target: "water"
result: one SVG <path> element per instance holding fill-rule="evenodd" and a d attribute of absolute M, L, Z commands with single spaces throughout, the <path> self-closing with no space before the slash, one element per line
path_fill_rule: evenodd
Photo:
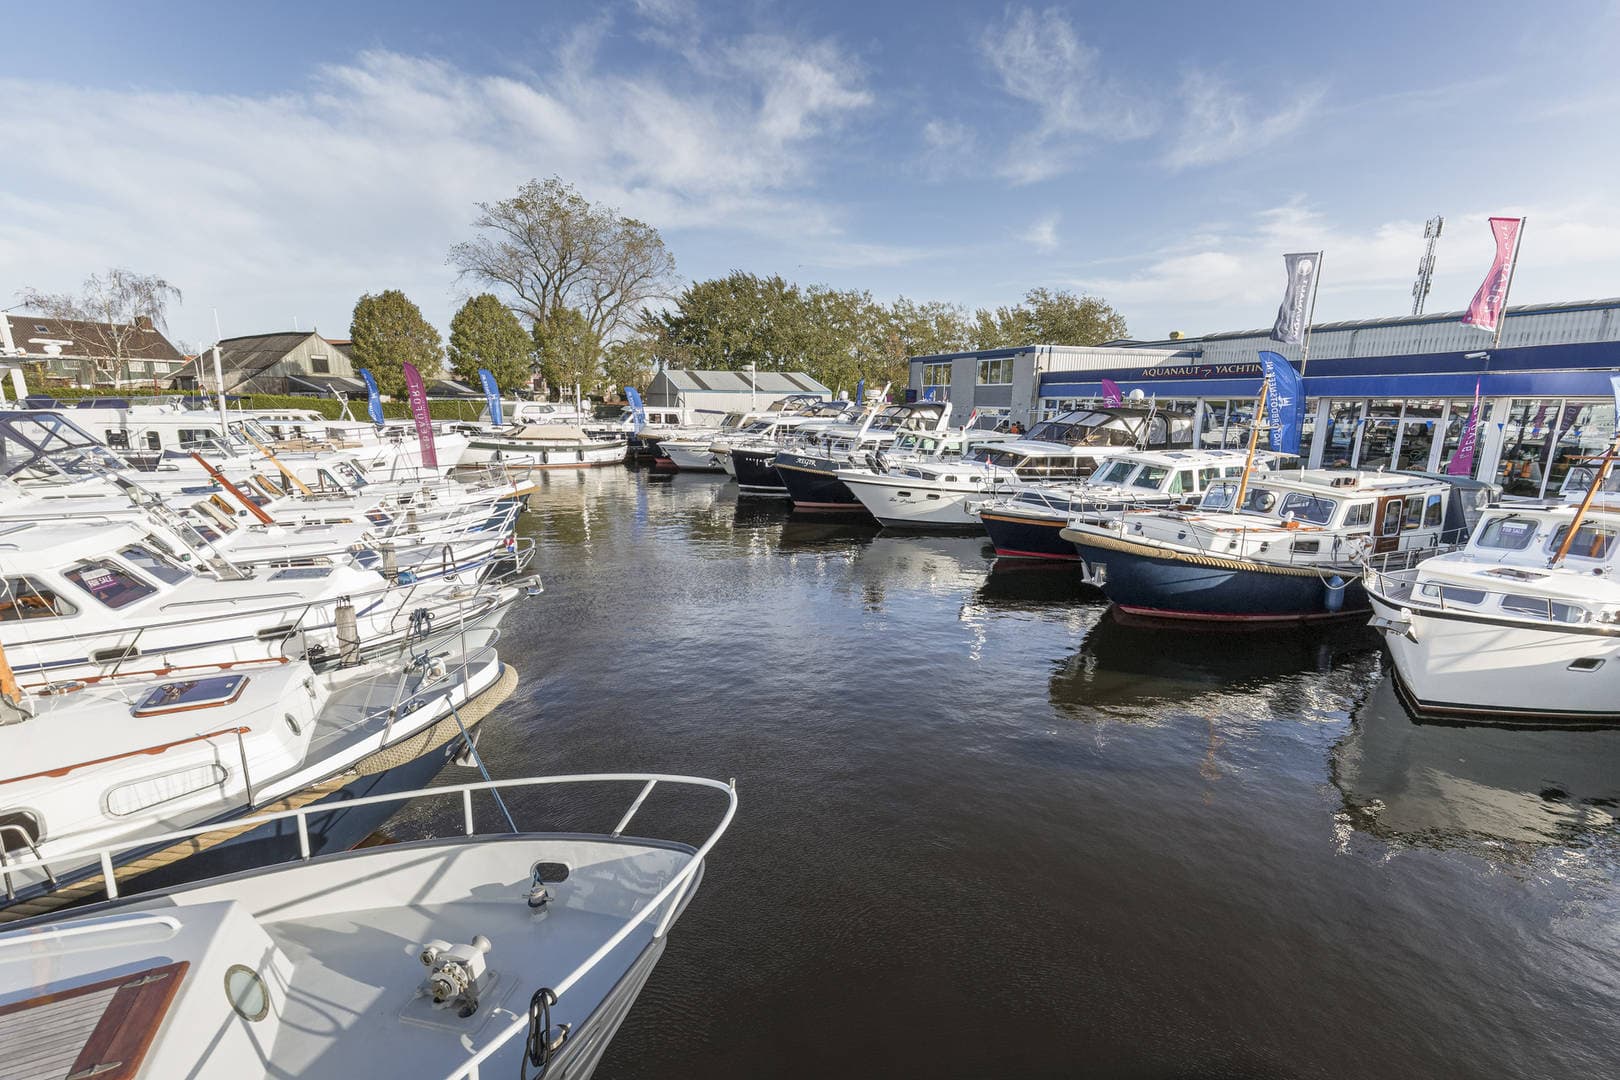
<path fill-rule="evenodd" d="M 522 670 L 521 690 L 485 730 L 481 746 L 496 775 L 645 769 L 738 778 L 742 806 L 662 962 L 601 1066 L 601 1077 L 1052 1076 L 1163 1077 L 1620 1076 L 1616 878 L 1620 875 L 1620 731 L 1528 731 L 1413 724 L 1395 697 L 1376 639 L 1360 628 L 1256 634 L 1166 632 L 1120 624 L 1069 568 L 997 564 L 981 539 L 904 536 L 789 514 L 784 504 L 749 499 L 720 477 L 601 470 L 549 476 L 525 520 L 548 590 L 509 618 L 502 652 Z M 652 820 L 675 821 L 684 807 L 648 805 Z"/>

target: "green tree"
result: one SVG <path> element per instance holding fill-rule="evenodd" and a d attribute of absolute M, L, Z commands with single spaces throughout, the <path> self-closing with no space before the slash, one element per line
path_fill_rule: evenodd
<path fill-rule="evenodd" d="M 692 283 L 676 296 L 673 308 L 648 316 L 642 326 L 657 339 L 657 353 L 669 366 L 708 369 L 740 369 L 753 362 L 759 370 L 793 370 L 802 368 L 808 341 L 809 306 L 802 290 L 777 275 L 763 277 L 736 270 L 725 277 Z"/>
<path fill-rule="evenodd" d="M 1128 333 L 1125 319 L 1102 298 L 1091 296 L 1078 296 L 1066 290 L 1055 290 L 1039 287 L 1030 290 L 1020 305 L 976 311 L 972 337 L 976 348 L 993 348 L 1040 344 L 1088 346 L 1125 337 Z"/>
<path fill-rule="evenodd" d="M 452 246 L 448 260 L 461 274 L 505 294 L 513 308 L 537 326 L 559 308 L 571 308 L 581 315 L 598 341 L 615 341 L 633 328 L 649 302 L 668 297 L 674 281 L 675 261 L 655 227 L 620 214 L 616 208 L 589 202 L 571 185 L 554 176 L 544 181 L 530 180 L 511 198 L 494 203 L 478 203 L 477 237 Z"/>
<path fill-rule="evenodd" d="M 448 354 L 451 370 L 457 379 L 474 388 L 480 388 L 478 368 L 488 368 L 503 390 L 527 389 L 531 383 L 534 355 L 534 340 L 514 314 L 495 295 L 486 293 L 471 298 L 457 311 L 450 324 Z"/>
<path fill-rule="evenodd" d="M 653 365 L 657 344 L 656 338 L 648 334 L 640 333 L 632 337 L 608 344 L 602 356 L 602 369 L 606 388 L 616 396 L 622 394 L 625 387 L 633 387 L 644 393 L 653 376 Z"/>
<path fill-rule="evenodd" d="M 577 383 L 586 394 L 596 387 L 601 377 L 600 361 L 602 350 L 601 342 L 589 321 L 581 312 L 569 307 L 556 307 L 534 327 L 533 336 L 539 369 L 547 384 L 568 394 Z"/>
<path fill-rule="evenodd" d="M 439 375 L 443 350 L 440 334 L 423 316 L 419 308 L 399 290 L 386 290 L 380 293 L 363 295 L 355 305 L 350 329 L 354 366 L 371 370 L 383 391 L 396 396 L 406 393 L 402 364 L 409 362 L 417 367 L 425 380 Z"/>

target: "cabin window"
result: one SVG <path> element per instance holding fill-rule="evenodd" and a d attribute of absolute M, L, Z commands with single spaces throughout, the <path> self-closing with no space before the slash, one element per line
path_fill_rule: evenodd
<path fill-rule="evenodd" d="M 37 844 L 40 840 L 41 832 L 38 819 L 33 813 L 26 811 L 10 811 L 0 815 L 0 849 L 8 855 L 29 850 L 29 843 Z"/>
<path fill-rule="evenodd" d="M 25 620 L 35 618 L 72 615 L 77 611 L 52 589 L 43 585 L 35 579 L 27 576 L 0 577 L 0 622 Z"/>
<path fill-rule="evenodd" d="M 1269 514 L 1277 504 L 1277 496 L 1272 492 L 1263 488 L 1252 488 L 1245 496 L 1241 508 L 1242 512 Z"/>
<path fill-rule="evenodd" d="M 1147 430 L 1147 443 L 1151 446 L 1166 446 L 1169 441 L 1169 428 L 1166 419 L 1161 415 L 1156 415 L 1148 419 Z"/>
<path fill-rule="evenodd" d="M 1324 526 L 1331 520 L 1335 507 L 1333 500 L 1301 492 L 1290 492 L 1284 496 L 1281 506 L 1280 516 L 1285 519 L 1291 519 Z"/>
<path fill-rule="evenodd" d="M 267 495 L 273 498 L 279 498 L 285 496 L 285 491 L 272 482 L 269 478 L 261 474 L 255 474 L 252 479 L 254 484 Z"/>
<path fill-rule="evenodd" d="M 118 609 L 156 593 L 155 588 L 110 560 L 88 560 L 80 563 L 63 575 L 68 579 L 110 608 Z"/>
<path fill-rule="evenodd" d="M 1231 507 L 1237 491 L 1237 484 L 1230 482 L 1223 482 L 1209 487 L 1200 504 L 1200 508 L 1208 510 L 1225 510 Z"/>
<path fill-rule="evenodd" d="M 1425 505 L 1423 519 L 1423 527 L 1437 527 L 1442 524 L 1443 516 L 1443 506 L 1442 497 L 1439 493 L 1428 495 Z"/>
<path fill-rule="evenodd" d="M 1397 536 L 1401 530 L 1403 501 L 1399 499 L 1391 499 L 1384 502 L 1381 507 L 1381 517 L 1379 522 L 1378 533 L 1379 537 L 1390 537 Z"/>
<path fill-rule="evenodd" d="M 1221 477 L 1223 471 L 1218 467 L 1208 467 L 1197 470 L 1198 482 L 1199 488 L 1206 488 L 1212 483 Z"/>
<path fill-rule="evenodd" d="M 1096 482 L 1100 483 L 1119 484 L 1125 483 L 1137 466 L 1134 462 L 1119 460 L 1110 463 L 1096 474 Z"/>
<path fill-rule="evenodd" d="M 1372 518 L 1373 504 L 1369 502 L 1358 502 L 1350 505 L 1346 513 L 1343 527 L 1348 528 L 1370 525 Z"/>
<path fill-rule="evenodd" d="M 1180 470 L 1170 485 L 1169 494 L 1181 494 L 1195 490 L 1194 473 L 1190 470 Z"/>
<path fill-rule="evenodd" d="M 1492 517 L 1481 527 L 1475 541 L 1476 547 L 1503 550 L 1523 550 L 1529 547 L 1537 530 L 1537 523 L 1532 519 L 1506 515 Z"/>
<path fill-rule="evenodd" d="M 141 545 L 131 545 L 120 550 L 119 555 L 135 567 L 168 584 L 176 584 L 191 576 L 188 571 L 157 553 Z"/>
<path fill-rule="evenodd" d="M 989 360 L 980 360 L 978 367 L 978 385 L 1002 385 L 1011 384 L 1013 377 L 1013 360 L 1008 358 Z"/>
<path fill-rule="evenodd" d="M 1612 528 L 1586 521 L 1578 530 L 1567 554 L 1573 557 L 1596 559 L 1607 559 L 1613 550 L 1616 533 Z M 1548 547 L 1549 551 L 1556 554 L 1569 532 L 1569 524 L 1561 524 L 1557 529 Z"/>
<path fill-rule="evenodd" d="M 1143 467 L 1131 483 L 1133 487 L 1157 490 L 1164 478 L 1171 471 L 1165 467 L 1148 465 Z"/>
<path fill-rule="evenodd" d="M 185 447 L 208 442 L 215 438 L 215 433 L 208 429 L 178 429 L 178 440 L 181 447 Z"/>
<path fill-rule="evenodd" d="M 1501 606 L 1504 611 L 1519 615 L 1571 623 L 1581 622 L 1584 612 L 1580 607 L 1565 603 L 1553 601 L 1543 597 L 1525 595 L 1509 594 L 1502 597 Z"/>
<path fill-rule="evenodd" d="M 1405 498 L 1405 506 L 1403 527 L 1407 530 L 1416 530 L 1422 525 L 1424 518 L 1424 496 L 1415 495 Z"/>

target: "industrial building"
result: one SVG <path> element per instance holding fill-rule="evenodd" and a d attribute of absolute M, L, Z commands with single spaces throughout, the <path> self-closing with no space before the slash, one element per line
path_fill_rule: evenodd
<path fill-rule="evenodd" d="M 1476 477 L 1501 483 L 1510 494 L 1537 496 L 1556 491 L 1573 460 L 1601 453 L 1615 436 L 1616 416 L 1610 377 L 1620 374 L 1620 299 L 1511 307 L 1504 320 L 1500 345 L 1492 346 L 1492 335 L 1460 323 L 1461 312 L 1316 324 L 1311 327 L 1308 362 L 1299 345 L 1280 346 L 1262 329 L 1159 341 L 1119 341 L 1088 348 L 1043 345 L 911 358 L 908 397 L 949 399 L 959 423 L 974 411 L 1004 415 L 1025 425 L 1102 400 L 1101 379 L 1114 380 L 1124 393 L 1197 414 L 1201 445 L 1246 446 L 1260 383 L 1259 350 L 1276 350 L 1303 369 L 1308 409 L 1300 456 L 1309 467 L 1445 469 L 1456 449 L 1477 391 L 1482 407 L 1474 469 Z"/>
<path fill-rule="evenodd" d="M 787 395 L 811 394 L 830 399 L 832 395 L 828 388 L 803 372 L 666 369 L 657 373 L 649 383 L 643 400 L 648 408 L 678 410 L 684 422 L 700 422 L 703 415 L 711 416 L 763 405 Z"/>

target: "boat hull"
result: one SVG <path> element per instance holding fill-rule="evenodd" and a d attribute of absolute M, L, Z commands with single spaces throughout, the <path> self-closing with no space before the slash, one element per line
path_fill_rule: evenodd
<path fill-rule="evenodd" d="M 1257 563 L 1180 554 L 1116 539 L 1089 537 L 1072 541 L 1106 596 L 1124 612 L 1141 617 L 1256 623 L 1324 620 L 1365 614 L 1369 609 L 1368 598 L 1358 575 L 1326 568 L 1271 567 Z"/>
<path fill-rule="evenodd" d="M 1375 593 L 1370 596 L 1375 626 L 1382 630 L 1405 699 L 1418 712 L 1524 721 L 1620 723 L 1620 629 L 1593 626 L 1576 629 L 1541 628 L 1454 611 L 1435 611 L 1401 606 Z"/>
<path fill-rule="evenodd" d="M 796 507 L 807 509 L 825 509 L 845 511 L 859 511 L 864 508 L 852 491 L 837 475 L 838 465 L 820 457 L 789 452 L 776 454 L 775 467 Z"/>
<path fill-rule="evenodd" d="M 542 469 L 590 467 L 619 464 L 626 459 L 627 443 L 561 445 L 549 448 L 531 449 L 518 444 L 503 442 L 485 442 L 474 440 L 464 454 L 460 464 L 467 465 L 499 464 L 516 468 Z"/>
<path fill-rule="evenodd" d="M 732 472 L 740 487 L 751 491 L 783 494 L 787 493 L 783 479 L 774 464 L 776 450 L 734 449 L 729 454 L 733 467 Z"/>
<path fill-rule="evenodd" d="M 999 511 L 980 513 L 979 520 L 989 536 L 998 556 L 1066 561 L 1079 561 L 1080 557 L 1075 545 L 1062 537 L 1061 532 L 1067 525 L 1067 520 L 1058 518 L 1040 518 Z"/>
<path fill-rule="evenodd" d="M 705 445 L 701 447 L 688 447 L 666 442 L 659 447 L 663 454 L 674 466 L 683 471 L 706 472 L 721 472 L 725 471 L 718 457 Z"/>

